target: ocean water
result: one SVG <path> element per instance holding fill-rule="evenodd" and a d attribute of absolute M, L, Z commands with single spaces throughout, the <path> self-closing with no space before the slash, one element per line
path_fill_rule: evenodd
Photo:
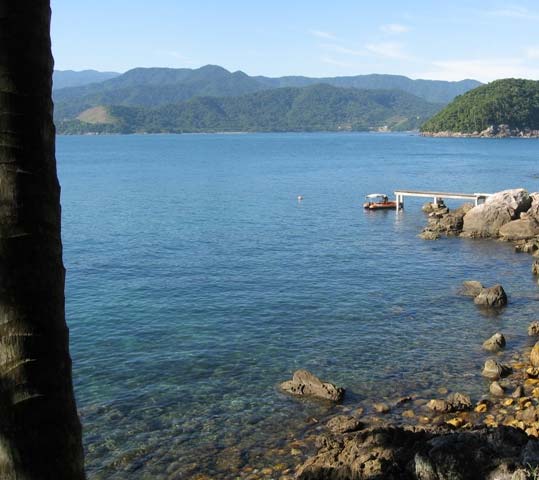
<path fill-rule="evenodd" d="M 56 146 L 62 192 L 64 256 L 67 272 L 67 316 L 70 329 L 76 394 L 83 424 L 88 475 L 92 479 L 158 479 L 279 477 L 278 472 L 303 458 L 291 455 L 290 444 L 296 441 L 303 456 L 308 453 L 300 441 L 314 429 L 313 420 L 350 408 L 413 393 L 425 399 L 436 395 L 437 388 L 464 391 L 477 400 L 488 389 L 479 372 L 485 359 L 480 343 L 499 329 L 508 339 L 508 356 L 528 343 L 526 325 L 539 317 L 539 290 L 530 272 L 531 256 L 516 253 L 507 243 L 449 238 L 429 243 L 416 237 L 426 222 L 419 199 L 407 199 L 403 212 L 364 212 L 362 205 L 364 194 L 405 188 L 486 193 L 517 186 L 539 191 L 539 140 L 435 139 L 403 134 L 268 134 L 59 137 Z M 298 401 L 280 393 L 276 386 L 299 368 L 305 368 L 348 389 L 342 406 Z M 464 279 L 477 279 L 488 285 L 501 281 L 510 297 L 510 305 L 497 315 L 486 314 L 457 292 Z"/>

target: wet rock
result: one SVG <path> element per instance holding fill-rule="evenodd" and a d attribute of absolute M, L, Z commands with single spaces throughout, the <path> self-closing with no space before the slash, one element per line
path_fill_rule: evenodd
<path fill-rule="evenodd" d="M 471 400 L 469 396 L 458 392 L 448 395 L 446 401 L 449 403 L 451 412 L 456 412 L 470 410 L 472 406 Z"/>
<path fill-rule="evenodd" d="M 450 211 L 445 207 L 434 210 L 429 214 L 428 224 L 419 236 L 425 239 L 434 239 L 439 238 L 440 234 L 451 235 L 455 236 L 461 233 L 463 226 L 463 221 L 464 215 L 474 206 L 466 204 L 453 211 Z"/>
<path fill-rule="evenodd" d="M 512 371 L 511 367 L 504 365 L 500 364 L 496 361 L 492 359 L 488 359 L 485 363 L 482 373 L 483 376 L 491 380 L 497 380 L 504 377 L 508 376 Z"/>
<path fill-rule="evenodd" d="M 494 237 L 498 236 L 501 228 L 506 224 L 518 218 L 520 214 L 530 208 L 532 201 L 527 191 L 523 189 L 515 189 L 499 192 L 487 198 L 485 203 L 474 207 L 464 216 L 463 227 L 463 235 L 470 237 Z"/>
<path fill-rule="evenodd" d="M 520 385 L 518 386 L 517 386 L 511 395 L 511 397 L 516 399 L 520 398 L 524 396 L 524 390 L 522 386 Z"/>
<path fill-rule="evenodd" d="M 460 431 L 452 432 L 388 426 L 390 427 L 368 429 L 348 438 L 336 448 L 322 449 L 297 469 L 298 480 L 393 479 L 450 480 L 492 479 L 490 472 L 512 472 L 523 467 L 521 454 L 529 439 L 523 431 L 505 427 L 494 429 L 483 428 L 470 431 Z"/>
<path fill-rule="evenodd" d="M 505 348 L 506 343 L 505 338 L 501 333 L 497 332 L 488 339 L 482 344 L 484 349 L 490 352 L 496 353 Z"/>
<path fill-rule="evenodd" d="M 539 235 L 539 223 L 533 218 L 521 218 L 519 219 L 510 221 L 501 227 L 498 234 L 505 240 L 511 241 L 520 240 L 527 240 Z"/>
<path fill-rule="evenodd" d="M 435 240 L 439 239 L 441 235 L 438 233 L 434 231 L 428 230 L 430 229 L 425 228 L 419 235 L 420 238 L 424 240 Z"/>
<path fill-rule="evenodd" d="M 440 399 L 432 399 L 427 403 L 426 407 L 431 410 L 435 412 L 446 413 L 450 411 L 451 410 L 451 406 L 447 401 Z"/>
<path fill-rule="evenodd" d="M 330 419 L 326 425 L 331 432 L 335 434 L 342 434 L 359 430 L 363 428 L 363 425 L 357 418 L 349 416 L 344 415 L 340 415 Z"/>
<path fill-rule="evenodd" d="M 492 395 L 495 396 L 501 397 L 505 395 L 505 389 L 499 382 L 495 381 L 491 383 L 489 390 Z"/>
<path fill-rule="evenodd" d="M 505 306 L 507 303 L 507 296 L 502 286 L 500 284 L 487 288 L 483 288 L 479 294 L 474 298 L 474 303 L 478 305 L 489 307 L 497 308 Z"/>
<path fill-rule="evenodd" d="M 516 413 L 516 417 L 517 419 L 522 421 L 526 423 L 526 424 L 530 424 L 537 421 L 538 417 L 538 413 L 537 408 L 532 405 L 531 405 Z"/>
<path fill-rule="evenodd" d="M 297 370 L 293 375 L 292 380 L 286 381 L 280 384 L 282 390 L 293 395 L 300 396 L 314 397 L 328 400 L 336 402 L 342 400 L 345 392 L 344 388 L 338 387 L 330 383 L 321 381 L 319 378 L 306 370 Z"/>
<path fill-rule="evenodd" d="M 528 329 L 527 331 L 529 336 L 538 336 L 539 334 L 539 323 L 538 321 L 534 321 L 529 324 Z"/>
<path fill-rule="evenodd" d="M 466 296 L 475 297 L 484 289 L 483 285 L 478 281 L 473 280 L 463 281 L 462 287 L 461 294 Z"/>
<path fill-rule="evenodd" d="M 537 342 L 532 349 L 530 353 L 530 361 L 531 365 L 535 367 L 539 367 L 539 342 Z"/>
<path fill-rule="evenodd" d="M 388 413 L 390 410 L 390 406 L 385 403 L 374 403 L 373 406 L 374 410 L 378 413 L 383 414 Z"/>
<path fill-rule="evenodd" d="M 537 367 L 528 367 L 526 370 L 526 374 L 529 378 L 533 378 L 534 379 L 539 377 L 539 368 Z"/>

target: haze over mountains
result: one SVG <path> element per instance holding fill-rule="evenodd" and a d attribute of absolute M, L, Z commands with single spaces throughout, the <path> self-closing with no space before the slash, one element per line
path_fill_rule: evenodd
<path fill-rule="evenodd" d="M 53 74 L 53 89 L 55 90 L 63 88 L 80 86 L 92 83 L 101 82 L 121 75 L 120 73 L 114 72 L 100 72 L 95 70 L 73 71 L 74 70 L 59 71 L 55 70 Z"/>
<path fill-rule="evenodd" d="M 137 68 L 101 81 L 81 84 L 91 77 L 81 78 L 78 86 L 58 88 L 61 71 L 56 73 L 54 94 L 56 119 L 60 132 L 68 133 L 97 131 L 130 133 L 136 131 L 211 131 L 260 130 L 267 131 L 293 129 L 365 130 L 384 128 L 396 129 L 415 128 L 455 97 L 482 84 L 474 80 L 465 80 L 458 82 L 415 80 L 396 75 L 363 75 L 347 77 L 317 78 L 294 76 L 275 78 L 248 75 L 240 71 L 232 72 L 218 66 L 208 65 L 197 69 Z M 312 88 L 323 84 L 330 88 Z M 274 108 L 275 104 L 279 106 L 277 116 Z M 105 129 L 94 125 L 109 125 Z M 301 97 L 301 107 L 296 103 Z M 301 115 L 296 114 L 302 108 Z"/>

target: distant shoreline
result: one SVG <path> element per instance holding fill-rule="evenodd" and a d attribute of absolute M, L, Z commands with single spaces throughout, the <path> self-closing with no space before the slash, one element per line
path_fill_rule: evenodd
<path fill-rule="evenodd" d="M 508 138 L 517 139 L 539 139 L 539 131 L 533 133 L 527 134 L 524 133 L 511 135 L 512 134 L 492 134 L 492 135 L 480 133 L 447 132 L 420 132 L 419 135 L 424 137 L 439 138 L 471 138 L 494 139 Z"/>

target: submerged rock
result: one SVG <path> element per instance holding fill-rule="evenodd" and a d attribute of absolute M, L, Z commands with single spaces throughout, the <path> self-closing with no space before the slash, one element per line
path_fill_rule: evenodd
<path fill-rule="evenodd" d="M 280 384 L 280 388 L 284 391 L 293 395 L 300 396 L 307 396 L 319 398 L 337 402 L 343 399 L 345 390 L 330 383 L 321 381 L 319 378 L 306 370 L 297 370 L 293 375 L 292 380 L 286 381 Z"/>
<path fill-rule="evenodd" d="M 470 281 L 464 281 L 462 285 L 462 289 L 461 291 L 462 295 L 473 297 L 476 297 L 483 289 L 484 288 L 482 284 L 478 281 L 472 280 L 468 280 Z"/>
<path fill-rule="evenodd" d="M 505 338 L 502 333 L 497 332 L 484 342 L 483 343 L 483 348 L 488 351 L 495 353 L 505 348 L 506 343 Z"/>
<path fill-rule="evenodd" d="M 480 292 L 474 299 L 474 304 L 490 307 L 494 307 L 496 308 L 504 306 L 507 304 L 507 296 L 502 286 L 498 284 L 488 288 L 483 288 Z"/>
<path fill-rule="evenodd" d="M 384 414 L 389 412 L 390 410 L 390 406 L 385 403 L 374 403 L 373 406 L 374 410 L 378 413 Z"/>

